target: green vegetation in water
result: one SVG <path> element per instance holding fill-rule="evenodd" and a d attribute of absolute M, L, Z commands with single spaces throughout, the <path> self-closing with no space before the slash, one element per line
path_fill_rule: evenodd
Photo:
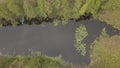
<path fill-rule="evenodd" d="M 59 20 L 54 20 L 53 22 L 54 26 L 58 26 L 60 22 Z"/>
<path fill-rule="evenodd" d="M 86 44 L 82 42 L 85 37 L 87 37 L 88 34 L 85 26 L 83 25 L 81 25 L 76 29 L 75 34 L 75 46 L 76 50 L 84 56 L 85 56 L 86 52 Z"/>

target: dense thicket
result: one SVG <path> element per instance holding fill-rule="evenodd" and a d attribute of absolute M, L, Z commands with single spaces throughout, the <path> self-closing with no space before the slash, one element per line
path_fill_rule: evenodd
<path fill-rule="evenodd" d="M 27 20 L 30 20 L 34 18 L 38 18 L 37 19 L 42 17 L 43 19 L 41 20 L 46 20 L 50 18 L 51 19 L 57 19 L 59 20 L 66 21 L 70 19 L 77 19 L 85 15 L 92 14 L 94 18 L 96 18 L 106 22 L 111 25 L 113 25 L 113 27 L 120 29 L 120 28 L 119 24 L 120 26 L 119 20 L 120 22 L 120 15 L 119 17 L 120 11 L 119 13 L 120 9 L 120 0 L 0 0 L 0 21 L 3 18 L 8 21 L 9 19 L 10 23 L 15 24 L 15 25 L 20 23 L 21 16 L 25 16 Z M 2 21 L 1 23 L 3 23 Z M 64 21 L 63 23 L 65 23 Z"/>

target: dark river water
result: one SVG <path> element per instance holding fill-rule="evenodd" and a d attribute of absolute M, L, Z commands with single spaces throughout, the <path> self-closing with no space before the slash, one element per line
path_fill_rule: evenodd
<path fill-rule="evenodd" d="M 109 26 L 108 26 L 104 23 L 98 22 L 100 21 L 92 20 L 88 20 L 84 21 L 77 22 L 73 21 L 69 21 L 69 23 L 68 24 L 63 26 L 63 25 L 60 24 L 60 25 L 56 27 L 51 23 L 46 23 L 39 25 L 24 25 L 16 27 L 9 26 L 7 27 L 1 27 L 0 30 L 0 50 L 1 54 L 14 54 L 12 53 L 24 55 L 31 53 L 28 51 L 31 49 L 35 51 L 40 51 L 42 54 L 54 57 L 55 56 L 62 55 L 62 58 L 66 61 L 71 62 L 75 64 L 88 64 L 90 63 L 89 52 L 90 48 L 90 44 L 100 35 L 102 28 L 106 27 L 107 32 L 109 35 L 120 34 L 119 31 L 116 30 Z M 82 24 L 86 26 L 87 30 L 89 35 L 82 41 L 86 44 L 87 44 L 87 55 L 85 56 L 81 56 L 75 49 L 74 45 L 75 33 L 75 29 L 81 25 L 79 24 Z"/>

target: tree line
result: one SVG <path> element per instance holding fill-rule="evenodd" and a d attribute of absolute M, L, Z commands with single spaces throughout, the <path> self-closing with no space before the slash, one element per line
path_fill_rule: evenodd
<path fill-rule="evenodd" d="M 120 1 L 119 0 L 3 0 L 3 1 L 1 0 L 1 2 L 0 2 L 0 25 L 6 25 L 6 24 L 17 25 L 20 24 L 21 17 L 24 16 L 25 17 L 25 20 L 29 21 L 33 19 L 37 19 L 37 21 L 40 21 L 39 24 L 41 21 L 47 21 L 52 19 L 52 20 L 62 20 L 62 21 L 65 21 L 70 19 L 78 20 L 82 18 L 84 19 L 84 18 L 89 18 L 91 14 L 93 16 L 93 18 L 102 20 L 103 21 L 109 22 L 108 24 L 110 24 L 117 28 L 120 29 L 118 26 L 119 26 L 114 23 L 114 22 L 111 23 L 111 21 L 110 22 L 109 21 L 107 21 L 108 18 L 112 19 L 108 15 L 112 16 L 114 18 L 113 16 L 115 16 L 116 11 L 119 14 L 120 13 L 119 10 L 120 10 L 120 5 L 119 5 Z M 120 24 L 118 23 L 120 19 L 119 18 L 119 16 L 117 16 L 118 18 L 115 20 L 114 21 L 117 22 L 117 24 Z M 114 15 L 111 15 L 110 13 L 113 13 Z M 107 16 L 107 13 L 109 13 Z"/>

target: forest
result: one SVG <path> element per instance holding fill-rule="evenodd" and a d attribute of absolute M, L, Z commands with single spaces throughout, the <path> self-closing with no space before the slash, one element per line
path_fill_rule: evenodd
<path fill-rule="evenodd" d="M 11 25 L 14 26 L 18 26 L 24 24 L 30 24 L 28 25 L 35 24 L 40 24 L 44 22 L 52 22 L 56 25 L 57 25 L 56 22 L 58 22 L 58 24 L 61 20 L 63 25 L 68 23 L 68 20 L 75 20 L 77 23 L 77 21 L 93 19 L 100 20 L 98 21 L 104 22 L 108 25 L 109 25 L 118 30 L 120 30 L 120 0 L 0 0 L 0 26 L 2 27 Z M 40 56 L 42 55 L 36 56 L 27 56 L 29 57 L 21 56 L 14 56 L 16 57 L 10 56 L 0 56 L 0 68 L 120 68 L 120 37 L 119 35 L 109 36 L 106 32 L 105 28 L 103 28 L 102 32 L 100 35 L 91 45 L 90 57 L 91 61 L 89 65 L 86 65 L 83 67 L 79 65 L 77 65 L 71 64 L 66 62 L 60 58 L 56 57 Z M 86 31 L 86 30 L 85 26 L 81 25 L 81 27 L 77 28 L 75 32 L 76 51 L 77 49 L 79 53 L 80 51 L 82 55 L 86 54 L 85 46 L 86 45 L 81 42 L 88 34 Z"/>

